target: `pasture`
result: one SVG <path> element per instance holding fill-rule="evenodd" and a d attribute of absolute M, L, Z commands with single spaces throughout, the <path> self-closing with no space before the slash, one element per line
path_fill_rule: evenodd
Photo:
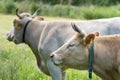
<path fill-rule="evenodd" d="M 6 15 L 0 14 L 0 80 L 51 80 L 51 78 L 45 75 L 41 72 L 38 69 L 36 63 L 35 58 L 32 52 L 28 46 L 24 44 L 16 45 L 12 42 L 7 41 L 5 37 L 5 36 L 7 32 L 11 27 L 12 25 L 12 20 L 17 16 L 11 15 Z M 89 80 L 88 76 L 88 72 L 86 71 L 81 71 L 69 69 L 68 71 L 67 69 L 67 75 L 66 80 Z M 55 18 L 54 16 L 54 18 L 50 17 L 45 17 L 45 20 L 56 20 L 60 19 L 61 20 L 65 20 L 65 19 L 63 18 L 58 18 L 60 17 Z M 102 80 L 94 74 L 92 80 Z M 70 19 L 66 19 L 66 20 L 68 20 Z M 71 18 L 70 21 L 71 20 L 72 20 Z"/>

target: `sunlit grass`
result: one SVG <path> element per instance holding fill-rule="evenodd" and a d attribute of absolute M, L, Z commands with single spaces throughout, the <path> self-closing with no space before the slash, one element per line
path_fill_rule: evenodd
<path fill-rule="evenodd" d="M 0 14 L 0 80 L 51 80 L 51 78 L 45 75 L 41 72 L 38 69 L 36 65 L 36 62 L 35 57 L 30 49 L 27 45 L 23 44 L 19 45 L 15 45 L 14 43 L 10 42 L 5 39 L 6 32 L 10 29 L 12 25 L 12 20 L 17 16 L 10 15 L 6 15 Z M 67 76 L 67 80 L 89 80 L 88 77 L 88 73 L 89 72 L 85 71 L 69 70 L 71 69 L 67 70 L 68 75 Z M 64 20 L 64 18 L 59 18 L 45 17 L 45 20 L 56 20 L 61 19 L 59 20 Z M 97 77 L 98 76 L 93 75 L 93 79 L 91 80 L 102 80 Z M 66 20 L 68 20 L 67 18 Z M 70 20 L 72 20 L 71 18 Z"/>

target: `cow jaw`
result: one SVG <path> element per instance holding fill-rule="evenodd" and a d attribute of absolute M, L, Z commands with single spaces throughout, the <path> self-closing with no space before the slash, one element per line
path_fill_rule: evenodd
<path fill-rule="evenodd" d="M 51 59 L 55 65 L 58 65 L 62 64 L 63 61 L 62 60 L 61 56 L 55 55 L 57 54 L 52 53 L 51 55 Z"/>

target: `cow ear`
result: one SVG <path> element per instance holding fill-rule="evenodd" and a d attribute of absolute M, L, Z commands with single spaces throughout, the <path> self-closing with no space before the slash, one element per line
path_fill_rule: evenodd
<path fill-rule="evenodd" d="M 100 33 L 99 35 L 99 32 L 94 32 L 92 33 L 96 36 L 94 37 L 99 37 Z"/>
<path fill-rule="evenodd" d="M 73 30 L 79 33 L 80 36 L 83 37 L 85 36 L 85 33 L 81 30 L 73 23 L 71 23 Z"/>
<path fill-rule="evenodd" d="M 41 17 L 37 17 L 36 19 L 42 21 L 44 21 L 44 18 L 40 16 Z"/>
<path fill-rule="evenodd" d="M 95 34 L 91 33 L 92 34 L 87 34 L 89 35 L 85 36 L 84 41 L 85 39 L 85 45 L 90 44 L 92 41 L 93 43 L 94 37 L 95 39 Z"/>
<path fill-rule="evenodd" d="M 13 22 L 14 27 L 16 28 L 21 27 L 21 21 L 18 19 L 14 19 Z"/>

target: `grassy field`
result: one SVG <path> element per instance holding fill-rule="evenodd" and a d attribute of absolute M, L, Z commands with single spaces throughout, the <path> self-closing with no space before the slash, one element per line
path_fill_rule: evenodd
<path fill-rule="evenodd" d="M 35 58 L 32 52 L 28 46 L 24 44 L 18 45 L 13 44 L 15 43 L 9 42 L 5 39 L 5 35 L 7 31 L 11 28 L 12 24 L 12 20 L 16 17 L 12 15 L 6 15 L 0 14 L 0 80 L 51 80 L 51 78 L 45 75 L 37 69 Z M 67 69 L 67 80 L 89 80 L 88 77 L 88 73 L 87 71 L 83 71 L 73 70 L 69 69 L 68 71 Z M 62 19 L 61 20 L 64 18 L 55 18 L 45 17 L 46 20 Z M 92 80 L 102 80 L 94 74 Z"/>

